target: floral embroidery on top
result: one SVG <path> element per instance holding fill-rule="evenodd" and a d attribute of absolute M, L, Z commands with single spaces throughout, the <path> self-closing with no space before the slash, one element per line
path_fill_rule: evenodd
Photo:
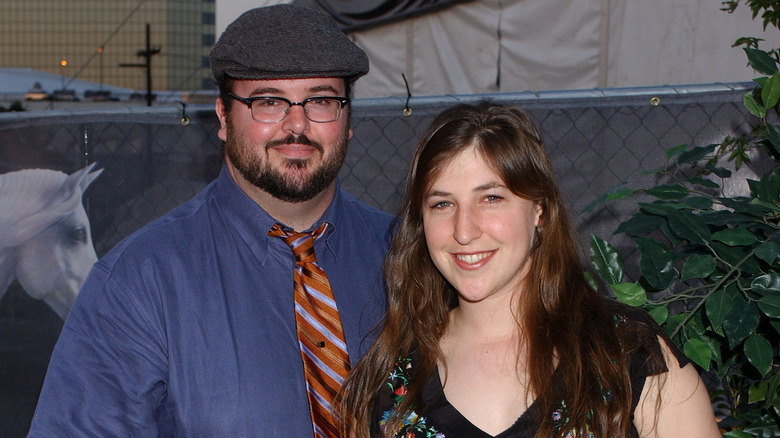
<path fill-rule="evenodd" d="M 394 402 L 393 409 L 384 412 L 379 424 L 383 431 L 387 426 L 390 419 L 398 406 L 405 397 L 410 377 L 410 372 L 412 367 L 411 358 L 399 358 L 395 365 L 386 382 L 392 393 Z M 412 410 L 403 421 L 396 433 L 396 437 L 401 438 L 445 438 L 445 435 L 439 432 L 433 427 L 426 424 L 426 418 L 420 416 Z"/>
<path fill-rule="evenodd" d="M 557 432 L 567 424 L 569 419 L 566 415 L 566 405 L 565 401 L 561 401 L 560 406 L 552 412 L 553 427 Z M 565 438 L 594 438 L 594 434 L 586 428 L 586 430 L 577 432 L 575 430 L 571 430 L 566 433 Z"/>

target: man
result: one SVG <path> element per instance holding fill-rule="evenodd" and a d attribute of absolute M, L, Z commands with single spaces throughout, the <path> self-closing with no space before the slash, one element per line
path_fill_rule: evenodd
<path fill-rule="evenodd" d="M 225 164 L 218 179 L 190 201 L 126 239 L 95 265 L 71 312 L 54 350 L 29 437 L 73 436 L 306 437 L 335 435 L 316 423 L 310 383 L 297 309 L 298 285 L 295 256 L 286 239 L 292 231 L 317 231 L 313 246 L 317 262 L 329 280 L 340 317 L 349 362 L 354 363 L 368 346 L 366 335 L 381 316 L 384 304 L 380 270 L 389 239 L 391 216 L 362 204 L 340 189 L 336 177 L 352 133 L 349 127 L 349 90 L 354 80 L 368 71 L 367 56 L 339 30 L 328 15 L 288 4 L 250 10 L 229 26 L 211 51 L 212 70 L 221 90 L 215 108 L 221 124 L 218 135 L 225 143 Z M 337 341 L 316 338 L 314 350 L 331 348 Z"/>

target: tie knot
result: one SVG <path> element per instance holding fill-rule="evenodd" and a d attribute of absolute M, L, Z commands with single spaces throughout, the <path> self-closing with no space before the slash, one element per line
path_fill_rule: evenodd
<path fill-rule="evenodd" d="M 296 264 L 309 263 L 316 263 L 316 258 L 313 247 L 313 243 L 318 237 L 322 236 L 327 228 L 328 223 L 323 223 L 319 228 L 313 231 L 301 233 L 290 230 L 285 230 L 281 225 L 277 223 L 271 229 L 268 233 L 269 236 L 280 238 L 291 248 L 296 258 Z"/>

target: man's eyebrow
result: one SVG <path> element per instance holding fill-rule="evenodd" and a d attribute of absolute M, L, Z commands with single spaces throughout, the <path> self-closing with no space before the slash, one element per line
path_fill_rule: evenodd
<path fill-rule="evenodd" d="M 317 85 L 319 86 L 311 87 L 309 90 L 310 92 L 315 93 L 323 92 L 323 91 L 327 92 L 331 92 L 338 95 L 338 91 L 332 86 L 328 85 Z"/>
<path fill-rule="evenodd" d="M 261 88 L 256 88 L 250 95 L 283 95 L 284 93 L 282 90 L 274 87 L 265 87 Z M 310 87 L 307 91 L 310 93 L 314 93 L 329 92 L 334 94 L 338 94 L 338 92 L 333 86 L 327 85 L 316 85 L 318 86 Z"/>
<path fill-rule="evenodd" d="M 269 87 L 265 87 L 263 88 L 258 88 L 251 92 L 251 95 L 271 95 L 280 94 L 281 90 L 277 88 Z"/>

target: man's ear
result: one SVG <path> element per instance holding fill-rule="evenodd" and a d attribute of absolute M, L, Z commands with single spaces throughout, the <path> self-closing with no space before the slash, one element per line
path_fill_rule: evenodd
<path fill-rule="evenodd" d="M 218 131 L 218 136 L 222 141 L 226 141 L 227 137 L 227 109 L 222 99 L 219 96 L 216 100 L 215 110 L 217 115 L 220 122 L 220 127 Z"/>

